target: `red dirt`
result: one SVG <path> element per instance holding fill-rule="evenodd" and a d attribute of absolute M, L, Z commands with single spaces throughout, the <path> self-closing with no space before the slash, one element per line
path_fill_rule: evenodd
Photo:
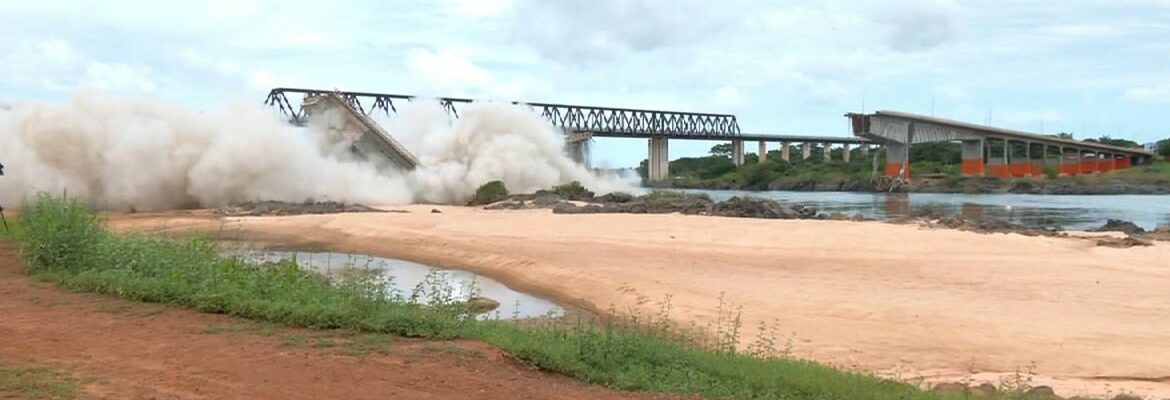
<path fill-rule="evenodd" d="M 0 362 L 46 364 L 70 370 L 84 382 L 82 398 L 113 399 L 400 399 L 503 399 L 548 398 L 567 399 L 664 398 L 658 395 L 616 392 L 585 384 L 563 376 L 532 370 L 491 346 L 471 341 L 443 342 L 394 339 L 387 354 L 344 355 L 342 347 L 316 348 L 311 344 L 289 345 L 289 337 L 319 337 L 336 333 L 281 328 L 278 334 L 249 330 L 214 333 L 214 327 L 249 326 L 245 321 L 170 307 L 130 302 L 99 295 L 68 292 L 51 284 L 37 282 L 25 276 L 12 243 L 0 243 Z"/>

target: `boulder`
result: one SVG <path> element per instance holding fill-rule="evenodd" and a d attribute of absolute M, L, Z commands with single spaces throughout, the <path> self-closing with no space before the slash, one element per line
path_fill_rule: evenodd
<path fill-rule="evenodd" d="M 1118 219 L 1108 219 L 1106 223 L 1102 227 L 1088 230 L 1092 232 L 1120 232 L 1132 235 L 1145 233 L 1146 231 L 1132 222 Z"/>
<path fill-rule="evenodd" d="M 496 300 L 484 297 L 475 296 L 468 299 L 467 306 L 470 311 L 477 314 L 489 312 L 497 309 L 501 304 Z"/>

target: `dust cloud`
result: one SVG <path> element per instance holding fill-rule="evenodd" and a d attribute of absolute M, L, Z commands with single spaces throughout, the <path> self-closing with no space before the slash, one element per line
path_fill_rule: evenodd
<path fill-rule="evenodd" d="M 450 119 L 436 103 L 416 102 L 379 122 L 419 158 L 420 167 L 410 173 L 383 169 L 359 160 L 315 129 L 290 126 L 276 112 L 254 102 L 235 101 L 213 111 L 202 112 L 152 99 L 117 96 L 86 90 L 61 103 L 20 103 L 0 110 L 0 163 L 4 163 L 6 176 L 0 178 L 0 203 L 11 206 L 40 191 L 83 198 L 97 208 L 119 211 L 147 211 L 216 206 L 248 200 L 276 200 L 283 201 L 330 200 L 376 204 L 399 204 L 419 202 L 460 204 L 468 200 L 478 186 L 490 180 L 502 180 L 514 192 L 531 191 L 574 180 L 598 191 L 631 190 L 637 178 L 600 177 L 563 154 L 561 134 L 528 109 L 507 104 L 475 103 L 465 109 L 460 119 Z"/>

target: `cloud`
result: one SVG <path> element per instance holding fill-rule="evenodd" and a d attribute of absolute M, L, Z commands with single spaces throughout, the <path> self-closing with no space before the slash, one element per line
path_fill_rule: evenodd
<path fill-rule="evenodd" d="M 1133 101 L 1153 103 L 1170 103 L 1170 83 L 1165 84 L 1143 87 L 1130 88 L 1125 91 L 1125 97 Z"/>
<path fill-rule="evenodd" d="M 18 85 L 27 85 L 53 92 L 69 92 L 85 88 L 94 88 L 112 91 L 153 92 L 155 88 L 153 68 L 139 63 L 107 62 L 93 59 L 79 50 L 69 42 L 57 37 L 33 41 L 17 40 L 8 42 L 8 46 L 0 45 L 0 82 Z"/>
<path fill-rule="evenodd" d="M 906 52 L 924 51 L 937 47 L 953 39 L 956 35 L 956 20 L 959 10 L 958 4 L 951 0 L 915 0 L 900 3 L 896 6 L 883 7 L 883 11 L 877 22 L 886 26 L 888 46 L 895 50 Z"/>
<path fill-rule="evenodd" d="M 491 83 L 491 74 L 471 61 L 467 58 L 448 50 L 433 51 L 426 49 L 413 49 L 407 53 L 405 61 L 409 71 L 416 76 L 425 80 L 437 87 L 455 90 L 474 90 L 481 89 Z"/>
<path fill-rule="evenodd" d="M 513 37 L 532 46 L 546 57 L 563 62 L 585 63 L 622 57 L 626 52 L 645 52 L 678 45 L 698 43 L 732 26 L 737 18 L 742 18 L 736 11 L 743 8 L 723 3 L 714 8 L 710 2 L 698 0 L 638 0 L 616 1 L 568 0 L 562 1 L 518 0 L 514 7 Z"/>

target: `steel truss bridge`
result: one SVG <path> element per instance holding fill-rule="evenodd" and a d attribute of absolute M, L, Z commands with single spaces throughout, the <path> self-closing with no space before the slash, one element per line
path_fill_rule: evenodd
<path fill-rule="evenodd" d="M 536 111 L 551 124 L 569 131 L 590 133 L 594 136 L 607 137 L 642 138 L 659 137 L 689 139 L 738 139 L 742 136 L 735 115 L 571 105 L 562 104 L 510 102 L 528 106 Z M 333 94 L 340 96 L 353 108 L 367 115 L 382 112 L 388 115 L 396 113 L 401 104 L 412 101 L 437 101 L 451 117 L 458 118 L 462 107 L 475 100 L 464 98 L 425 98 L 407 95 L 294 88 L 275 88 L 269 92 L 265 104 L 276 107 L 295 124 L 302 125 L 306 122 L 306 114 L 300 103 L 305 98 Z M 301 99 L 291 100 L 299 95 Z"/>

